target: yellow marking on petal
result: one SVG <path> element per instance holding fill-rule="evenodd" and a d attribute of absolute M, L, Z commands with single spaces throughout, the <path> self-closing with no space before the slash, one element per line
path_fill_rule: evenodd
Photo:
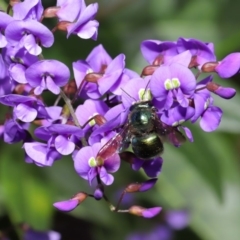
<path fill-rule="evenodd" d="M 88 161 L 89 166 L 92 167 L 96 167 L 97 166 L 97 162 L 95 158 L 93 157 L 91 157 Z"/>
<path fill-rule="evenodd" d="M 165 89 L 168 90 L 172 90 L 180 87 L 181 84 L 178 78 L 173 78 L 171 79 L 166 79 L 164 83 Z"/>
<path fill-rule="evenodd" d="M 93 119 L 91 120 L 90 120 L 88 124 L 89 124 L 90 127 L 94 126 L 96 123 L 97 122 Z M 89 117 L 89 119 L 94 117 L 94 116 L 98 115 L 98 113 L 94 113 L 93 115 Z"/>
<path fill-rule="evenodd" d="M 172 78 L 172 83 L 174 88 L 179 88 L 181 84 L 178 78 Z"/>
<path fill-rule="evenodd" d="M 152 100 L 152 95 L 150 89 L 145 89 L 141 88 L 138 93 L 139 99 L 142 101 L 148 101 Z"/>

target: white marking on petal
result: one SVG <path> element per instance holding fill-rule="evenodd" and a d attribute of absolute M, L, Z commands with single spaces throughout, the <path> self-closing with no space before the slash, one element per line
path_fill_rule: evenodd
<path fill-rule="evenodd" d="M 88 70 L 87 68 L 86 74 L 93 73 L 93 71 L 90 67 Z"/>

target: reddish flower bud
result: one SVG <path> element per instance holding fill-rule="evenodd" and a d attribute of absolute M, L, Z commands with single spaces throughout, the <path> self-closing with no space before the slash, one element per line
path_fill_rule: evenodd
<path fill-rule="evenodd" d="M 147 191 L 153 187 L 158 179 L 157 178 L 153 178 L 141 183 L 134 183 L 127 186 L 125 190 L 128 193 L 139 192 L 143 192 Z"/>
<path fill-rule="evenodd" d="M 59 22 L 55 28 L 56 29 L 67 32 L 68 25 L 69 26 L 73 23 L 66 21 L 62 21 L 60 22 Z"/>
<path fill-rule="evenodd" d="M 219 63 L 217 62 L 208 62 L 204 64 L 203 63 L 202 69 L 201 67 L 202 72 L 208 72 L 206 73 L 211 72 L 215 72 L 215 68 L 217 67 Z"/>
<path fill-rule="evenodd" d="M 104 75 L 97 73 L 88 73 L 85 77 L 84 79 L 88 82 L 97 83 L 98 79 L 99 79 Z"/>
<path fill-rule="evenodd" d="M 43 14 L 44 18 L 52 18 L 57 16 L 57 13 L 60 8 L 58 7 L 50 7 L 46 9 L 45 9 Z"/>
<path fill-rule="evenodd" d="M 236 92 L 236 90 L 232 88 L 229 88 L 223 87 L 220 85 L 213 82 L 209 82 L 208 84 L 207 82 L 206 88 L 210 91 L 223 98 L 228 99 L 229 99 L 235 96 Z"/>
<path fill-rule="evenodd" d="M 147 76 L 152 75 L 159 66 L 153 65 L 148 65 L 150 66 L 146 66 L 143 70 L 141 74 L 141 76 Z"/>
<path fill-rule="evenodd" d="M 134 215 L 139 216 L 146 218 L 151 218 L 157 215 L 162 209 L 161 207 L 147 208 L 149 209 L 144 208 L 140 206 L 133 206 L 129 208 L 129 213 Z"/>

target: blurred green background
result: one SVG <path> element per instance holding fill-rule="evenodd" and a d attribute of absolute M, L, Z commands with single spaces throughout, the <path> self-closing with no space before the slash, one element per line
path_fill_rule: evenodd
<path fill-rule="evenodd" d="M 175 239 L 206 240 L 216 240 L 223 239 L 240 240 L 240 99 L 240 77 L 236 76 L 228 80 L 218 79 L 216 75 L 214 80 L 220 84 L 236 88 L 238 93 L 232 100 L 222 100 L 215 96 L 215 104 L 223 109 L 224 113 L 219 129 L 215 132 L 209 133 L 203 132 L 198 125 L 188 125 L 194 133 L 194 143 L 187 143 L 179 149 L 166 145 L 163 157 L 165 161 L 157 184 L 151 191 L 135 195 L 134 203 L 148 207 L 161 205 L 165 211 L 176 209 L 187 209 L 191 215 L 188 229 L 175 232 Z M 44 58 L 51 58 L 63 61 L 71 68 L 71 62 L 85 58 L 94 47 L 101 43 L 113 58 L 122 52 L 126 55 L 127 67 L 140 73 L 143 67 L 147 64 L 142 57 L 139 48 L 141 41 L 146 39 L 175 40 L 179 37 L 195 38 L 208 42 L 214 42 L 217 56 L 219 60 L 233 51 L 240 51 L 240 1 L 220 0 L 216 1 L 202 0 L 100 0 L 97 18 L 100 24 L 98 41 L 78 39 L 75 35 L 66 40 L 65 33 L 56 33 L 54 47 L 44 50 Z M 71 158 L 64 158 L 56 163 L 50 168 L 42 168 L 24 163 L 24 153 L 20 145 L 7 145 L 1 142 L 0 149 L 0 230 L 4 229 L 9 223 L 14 224 L 25 222 L 39 230 L 54 229 L 61 232 L 64 239 L 112 239 L 121 240 L 133 232 L 149 232 L 155 227 L 163 223 L 164 212 L 155 218 L 148 220 L 124 214 L 116 214 L 109 211 L 106 203 L 102 201 L 98 202 L 89 199 L 68 215 L 55 212 L 52 203 L 70 198 L 73 194 L 83 190 L 91 192 L 86 182 L 75 173 Z M 114 200 L 116 193 L 129 183 L 143 180 L 147 177 L 141 172 L 133 172 L 127 164 L 122 164 L 121 170 L 115 174 L 116 183 L 107 190 L 107 194 Z M 55 5 L 55 1 L 43 1 L 44 7 Z M 52 28 L 56 22 L 48 20 L 44 22 Z M 0 1 L 1 7 L 6 10 L 6 1 Z"/>

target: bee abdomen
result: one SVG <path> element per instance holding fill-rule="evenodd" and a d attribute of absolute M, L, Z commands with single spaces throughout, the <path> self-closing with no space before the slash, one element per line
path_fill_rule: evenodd
<path fill-rule="evenodd" d="M 159 155 L 163 152 L 163 146 L 162 142 L 159 137 L 158 134 L 154 133 L 149 133 L 149 134 L 142 136 L 134 136 L 132 139 L 132 148 L 134 153 L 138 158 L 143 159 L 151 159 L 158 156 Z"/>

